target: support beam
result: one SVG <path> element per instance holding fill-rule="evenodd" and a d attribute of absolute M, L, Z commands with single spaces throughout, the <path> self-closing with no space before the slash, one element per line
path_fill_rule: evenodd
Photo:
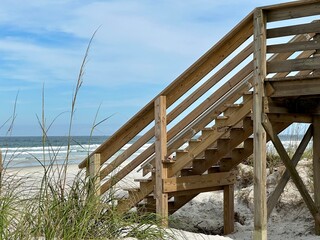
<path fill-rule="evenodd" d="M 290 174 L 287 168 L 286 170 L 283 174 L 278 184 L 272 194 L 269 196 L 267 204 L 268 215 L 268 219 L 269 218 L 272 212 L 272 211 L 277 203 L 279 198 L 283 191 L 290 178 Z M 292 158 L 292 165 L 295 167 L 298 163 L 302 156 L 306 148 L 312 137 L 312 125 L 310 125 L 307 131 Z"/>
<path fill-rule="evenodd" d="M 253 107 L 253 124 L 254 146 L 253 158 L 254 160 L 254 236 L 254 240 L 267 240 L 267 216 L 266 193 L 266 134 L 262 124 L 263 103 L 264 95 L 264 82 L 266 75 L 266 20 L 262 9 L 256 9 L 254 13 L 254 84 Z"/>
<path fill-rule="evenodd" d="M 100 186 L 100 154 L 99 154 L 95 153 L 97 154 L 92 155 L 89 160 L 89 164 L 87 168 L 87 175 L 89 178 L 91 191 L 95 191 L 93 192 L 96 196 L 100 196 L 101 195 Z"/>
<path fill-rule="evenodd" d="M 155 101 L 155 166 L 156 170 L 155 177 L 155 186 L 156 208 L 156 212 L 161 219 L 162 226 L 167 227 L 168 225 L 168 194 L 163 192 L 163 179 L 166 179 L 168 175 L 167 172 L 167 167 L 165 161 L 167 154 L 167 135 L 166 126 L 167 122 L 166 117 L 166 96 L 159 96 Z"/>
<path fill-rule="evenodd" d="M 313 121 L 313 171 L 314 191 L 314 198 L 315 204 L 319 212 L 320 210 L 320 116 L 314 116 Z M 315 227 L 315 231 L 316 235 L 320 235 L 320 223 L 316 222 Z"/>
<path fill-rule="evenodd" d="M 224 192 L 223 190 L 224 196 L 224 234 L 226 235 L 232 233 L 234 230 L 234 185 L 232 184 L 233 185 L 228 185 L 224 186 Z"/>
<path fill-rule="evenodd" d="M 266 115 L 264 121 L 264 126 L 266 131 L 270 137 L 273 143 L 273 144 L 289 172 L 292 179 L 300 193 L 306 204 L 309 210 L 314 218 L 316 223 L 319 224 L 320 222 L 320 215 L 318 210 L 314 202 L 308 192 L 304 184 L 297 171 L 293 165 L 288 154 L 285 149 L 276 133 L 273 130 L 271 123 Z"/>

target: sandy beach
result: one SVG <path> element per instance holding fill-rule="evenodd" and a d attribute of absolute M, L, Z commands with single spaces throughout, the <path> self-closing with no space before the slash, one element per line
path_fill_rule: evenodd
<path fill-rule="evenodd" d="M 235 212 L 236 216 L 235 228 L 235 232 L 227 236 L 219 236 L 223 227 L 223 196 L 222 192 L 209 192 L 200 194 L 171 216 L 169 232 L 173 232 L 177 239 L 206 239 L 211 240 L 234 239 L 251 239 L 253 227 L 253 186 L 251 184 L 242 188 L 238 187 L 235 193 Z M 313 219 L 293 183 L 289 182 L 282 195 L 279 203 L 274 210 L 268 223 L 268 237 L 275 240 L 287 238 L 306 240 L 314 240 L 319 238 L 314 235 L 313 224 Z M 5 176 L 15 176 L 15 179 L 23 179 L 26 185 L 35 187 L 40 185 L 43 174 L 43 167 L 32 167 L 30 168 L 13 168 L 6 170 Z M 119 189 L 116 194 L 126 196 L 126 191 L 120 189 L 131 187 L 138 184 L 132 180 L 140 176 L 141 172 L 133 172 L 117 185 Z M 299 163 L 298 170 L 307 185 L 310 161 L 306 159 Z M 268 193 L 272 192 L 280 173 L 276 171 L 268 175 Z M 69 165 L 67 173 L 67 184 L 72 182 L 79 170 L 77 165 Z M 249 166 L 241 165 L 242 172 L 251 171 Z"/>

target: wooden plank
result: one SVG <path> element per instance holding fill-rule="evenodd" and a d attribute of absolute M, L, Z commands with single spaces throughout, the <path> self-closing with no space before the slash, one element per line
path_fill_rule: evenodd
<path fill-rule="evenodd" d="M 268 96 L 273 97 L 286 97 L 318 95 L 320 94 L 320 77 L 318 77 L 318 78 L 302 80 L 282 81 L 274 81 L 270 82 L 274 90 L 274 92 L 270 95 Z"/>
<path fill-rule="evenodd" d="M 234 230 L 234 186 L 233 184 L 231 185 L 224 186 L 224 192 L 223 190 L 224 196 L 224 234 L 226 235 L 232 233 Z"/>
<path fill-rule="evenodd" d="M 319 46 L 316 50 L 316 51 L 313 57 L 319 57 L 320 55 L 320 48 Z M 317 76 L 320 76 L 320 68 L 316 69 L 314 69 L 313 74 Z M 314 37 L 314 40 L 318 42 L 320 42 L 320 34 L 316 34 Z"/>
<path fill-rule="evenodd" d="M 168 124 L 172 121 L 184 111 L 193 103 L 207 91 L 217 83 L 224 77 L 233 69 L 252 53 L 252 44 L 250 44 L 245 48 L 216 73 L 206 81 L 206 83 L 201 86 L 197 89 L 184 100 L 169 113 L 167 117 L 167 122 Z M 106 167 L 101 171 L 101 179 L 105 178 L 109 174 L 127 159 L 154 136 L 154 129 L 152 128 L 146 133 L 136 141 L 127 149 L 114 160 Z M 186 126 L 198 116 L 193 114 L 193 118 L 191 118 L 182 125 L 184 126 Z M 168 139 L 170 140 L 175 133 L 170 133 Z M 241 77 L 238 73 L 237 78 Z M 182 126 L 181 122 L 178 126 Z M 196 114 L 200 112 L 199 110 Z"/>
<path fill-rule="evenodd" d="M 230 184 L 234 184 L 236 180 L 236 172 L 230 171 L 232 172 L 226 172 L 216 173 L 201 175 L 196 175 L 180 177 L 171 177 L 163 180 L 164 190 L 164 192 L 168 193 L 172 193 L 180 191 L 187 191 L 197 189 L 209 188 L 214 187 L 228 185 Z"/>
<path fill-rule="evenodd" d="M 237 66 L 252 53 L 252 49 L 253 47 L 252 43 L 251 43 L 232 59 L 223 67 L 216 73 L 211 77 L 201 86 L 197 89 L 184 100 L 177 106 L 168 114 L 167 119 L 168 124 L 178 116 L 207 91 L 211 88 L 230 72 L 233 69 Z M 134 153 L 154 136 L 154 129 L 152 128 L 140 138 L 136 141 L 127 149 L 121 154 L 110 164 L 101 171 L 101 177 L 102 179 L 108 175 L 122 163 L 130 156 Z M 187 122 L 183 125 L 187 125 L 198 116 L 194 115 L 193 119 L 190 119 L 190 122 Z M 171 136 L 174 134 L 170 134 Z"/>
<path fill-rule="evenodd" d="M 320 212 L 320 190 L 319 192 L 320 186 L 320 136 L 320 116 L 316 115 L 313 118 L 313 124 L 312 122 L 313 128 L 313 172 L 314 192 L 314 200 L 318 211 Z M 320 222 L 316 222 L 315 225 L 315 231 L 316 235 L 320 235 Z"/>
<path fill-rule="evenodd" d="M 166 159 L 167 153 L 167 133 L 166 128 L 167 124 L 166 113 L 166 96 L 161 96 L 155 100 L 155 166 L 156 170 L 155 175 L 155 186 L 156 208 L 156 213 L 160 218 L 161 224 L 164 228 L 168 226 L 168 194 L 164 192 L 163 179 L 167 178 L 168 174 L 167 173 L 167 168 L 164 163 Z"/>
<path fill-rule="evenodd" d="M 179 139 L 176 138 L 168 147 L 168 154 L 172 153 L 182 145 L 189 139 L 202 129 L 217 116 L 221 113 L 226 110 L 225 104 L 232 103 L 241 97 L 242 93 L 246 91 L 248 87 L 245 83 L 240 87 L 239 92 L 229 96 L 225 97 L 224 101 L 221 101 L 221 98 L 232 88 L 238 85 L 241 80 L 247 76 L 252 70 L 252 63 L 249 63 L 237 74 L 224 84 L 216 91 L 197 107 L 171 129 L 169 130 L 168 135 L 168 139 L 172 139 L 188 125 L 190 130 L 191 127 L 194 131 L 188 131 L 184 133 Z M 189 124 L 194 117 L 199 115 L 209 108 L 209 107 L 213 108 L 210 110 L 211 118 L 204 117 L 197 122 L 193 122 L 193 126 L 189 126 Z M 154 165 L 152 158 L 148 163 Z M 219 105 L 215 103 L 219 101 Z M 250 79 L 247 81 L 251 81 L 251 77 Z"/>
<path fill-rule="evenodd" d="M 317 207 L 309 194 L 307 189 L 304 184 L 297 171 L 293 165 L 288 154 L 282 144 L 281 141 L 277 135 L 273 130 L 271 123 L 267 116 L 266 115 L 263 124 L 266 131 L 270 137 L 273 144 L 289 172 L 292 179 L 300 193 L 309 210 L 317 223 L 320 223 L 320 216 Z"/>
<path fill-rule="evenodd" d="M 286 169 L 281 178 L 275 189 L 269 197 L 267 202 L 268 218 L 269 218 L 272 212 L 278 201 L 278 200 L 290 178 L 290 174 L 288 170 Z M 295 153 L 292 158 L 292 165 L 295 167 L 298 163 L 302 156 L 306 148 L 312 137 L 312 126 L 310 125 L 299 145 Z"/>
<path fill-rule="evenodd" d="M 280 53 L 291 52 L 302 51 L 319 49 L 320 47 L 320 42 L 318 41 L 304 41 L 302 42 L 297 42 L 280 44 L 276 44 L 267 46 L 267 53 Z"/>
<path fill-rule="evenodd" d="M 167 97 L 167 108 L 171 106 L 171 105 L 191 88 L 226 58 L 253 34 L 252 12 L 248 16 L 235 27 L 207 52 L 183 73 L 154 99 L 150 102 L 134 116 L 122 127 L 100 146 L 94 153 L 101 153 L 101 165 L 117 152 L 128 142 L 148 125 L 154 118 L 154 101 L 157 97 L 162 95 Z M 79 168 L 84 168 L 87 164 L 88 159 L 86 159 L 79 164 Z"/>
<path fill-rule="evenodd" d="M 94 154 L 94 155 L 90 157 L 88 170 L 90 183 L 91 184 L 90 189 L 91 187 L 91 191 L 93 191 L 96 196 L 100 196 L 101 195 L 100 186 L 100 173 L 99 175 L 100 169 L 100 155 L 98 154 Z"/>
<path fill-rule="evenodd" d="M 266 21 L 264 13 L 261 9 L 257 9 L 254 13 L 254 84 L 253 107 L 253 125 L 254 147 L 253 160 L 254 158 L 254 231 L 253 238 L 256 240 L 267 240 L 267 222 L 266 189 L 266 134 L 262 126 L 263 101 L 264 95 L 264 80 L 266 76 Z"/>
<path fill-rule="evenodd" d="M 182 157 L 176 160 L 176 162 L 169 167 L 168 170 L 168 176 L 170 177 L 174 175 L 184 167 L 189 164 L 192 160 L 206 149 L 214 142 L 223 135 L 226 133 L 221 131 L 220 131 L 216 128 L 214 128 L 212 132 L 202 139 L 201 143 L 197 147 L 192 149 L 189 154 L 186 154 Z M 249 113 L 250 113 L 252 106 L 252 100 L 247 101 L 242 107 L 233 114 L 226 120 L 226 124 L 231 126 L 237 124 L 242 119 Z M 180 138 L 179 141 L 181 141 Z"/>
<path fill-rule="evenodd" d="M 267 21 L 270 22 L 285 20 L 289 19 L 305 17 L 309 16 L 318 15 L 320 14 L 320 5 L 319 1 L 315 0 L 311 0 L 313 1 L 297 1 L 278 5 L 262 7 L 264 8 L 267 16 Z"/>
<path fill-rule="evenodd" d="M 101 179 L 103 179 L 116 169 L 126 160 L 134 153 L 151 139 L 153 138 L 155 129 L 153 127 L 148 131 L 141 137 L 131 145 L 131 146 L 118 156 L 109 164 L 101 170 Z M 151 152 L 149 156 L 152 154 Z"/>
<path fill-rule="evenodd" d="M 286 114 L 272 113 L 268 113 L 268 116 L 270 120 L 272 123 L 279 122 L 285 122 L 308 123 L 312 123 L 312 116 L 309 115 L 311 114 L 292 114 L 290 113 Z"/>
<path fill-rule="evenodd" d="M 297 71 L 308 70 L 319 69 L 320 67 L 320 57 L 311 57 L 313 58 L 293 59 L 282 61 L 276 61 L 268 62 L 267 65 L 267 72 L 269 73 L 286 72 Z"/>
<path fill-rule="evenodd" d="M 277 28 L 267 29 L 267 38 L 274 38 L 287 36 L 294 35 L 304 34 L 315 33 L 319 33 L 320 31 L 320 22 L 310 22 L 312 23 L 302 24 L 291 26 L 281 27 Z"/>
<path fill-rule="evenodd" d="M 132 171 L 135 169 L 142 163 L 150 156 L 154 153 L 155 146 L 156 145 L 152 144 L 144 151 L 140 154 L 133 160 L 126 165 L 127 166 L 123 168 L 113 175 L 106 182 L 102 184 L 101 189 L 101 194 L 105 193 L 109 188 L 117 183 Z"/>

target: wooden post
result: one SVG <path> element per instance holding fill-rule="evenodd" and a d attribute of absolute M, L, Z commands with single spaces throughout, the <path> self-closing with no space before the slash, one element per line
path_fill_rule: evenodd
<path fill-rule="evenodd" d="M 224 186 L 224 235 L 232 233 L 234 230 L 234 185 L 232 184 L 233 185 L 228 185 Z"/>
<path fill-rule="evenodd" d="M 267 212 L 266 189 L 266 133 L 262 125 L 263 104 L 264 96 L 264 82 L 266 75 L 266 22 L 263 10 L 261 9 L 256 9 L 254 13 L 254 84 L 253 107 L 253 124 L 254 146 L 254 151 L 253 155 L 254 163 L 254 237 L 255 240 L 267 240 Z"/>
<path fill-rule="evenodd" d="M 155 167 L 156 171 L 155 176 L 155 186 L 156 208 L 156 212 L 161 219 L 162 226 L 167 227 L 168 225 L 168 194 L 163 192 L 163 179 L 167 178 L 167 167 L 165 164 L 165 160 L 167 153 L 167 135 L 166 126 L 167 122 L 166 117 L 166 96 L 159 96 L 155 101 Z"/>
<path fill-rule="evenodd" d="M 100 158 L 100 154 L 96 153 L 90 157 L 89 162 L 87 169 L 87 175 L 89 178 L 90 183 L 91 185 L 90 187 L 93 192 L 94 190 L 94 194 L 97 196 L 100 196 L 100 162 L 101 162 Z"/>
<path fill-rule="evenodd" d="M 313 121 L 313 171 L 314 191 L 314 198 L 315 204 L 318 209 L 319 213 L 320 211 L 320 116 L 314 116 Z M 320 227 L 319 223 L 315 222 L 315 231 L 316 235 L 320 235 Z"/>

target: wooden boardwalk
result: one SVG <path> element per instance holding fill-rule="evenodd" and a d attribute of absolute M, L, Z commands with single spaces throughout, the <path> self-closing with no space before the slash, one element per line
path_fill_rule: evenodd
<path fill-rule="evenodd" d="M 231 233 L 234 229 L 234 186 L 237 174 L 235 167 L 253 154 L 254 162 L 254 204 L 255 208 L 254 239 L 267 239 L 267 218 L 270 214 L 290 177 L 296 185 L 315 220 L 316 234 L 320 234 L 320 61 L 320 22 L 316 20 L 310 22 L 310 16 L 320 17 L 320 1 L 300 1 L 258 8 L 253 11 L 223 38 L 116 132 L 93 153 L 79 165 L 80 169 L 87 167 L 88 174 L 94 178 L 96 194 L 104 194 L 131 172 L 142 167 L 144 178 L 135 180 L 140 184 L 140 188 L 128 189 L 128 198 L 118 201 L 117 210 L 125 212 L 136 206 L 141 210 L 157 212 L 162 219 L 163 226 L 168 224 L 168 214 L 173 213 L 201 192 L 214 191 L 224 191 L 224 234 Z M 266 144 L 269 139 L 273 142 L 287 169 L 274 192 L 267 200 L 266 193 Z M 310 127 L 292 159 L 288 155 L 277 134 L 295 122 L 310 123 Z M 295 168 L 312 136 L 313 137 L 314 183 L 315 195 L 311 197 Z M 143 146 L 150 141 L 154 142 L 124 167 L 118 168 Z M 138 139 L 122 153 L 118 154 L 119 150 L 133 138 Z M 302 21 L 298 24 L 288 20 L 297 18 Z M 273 22 L 277 23 L 279 27 L 272 27 Z"/>

